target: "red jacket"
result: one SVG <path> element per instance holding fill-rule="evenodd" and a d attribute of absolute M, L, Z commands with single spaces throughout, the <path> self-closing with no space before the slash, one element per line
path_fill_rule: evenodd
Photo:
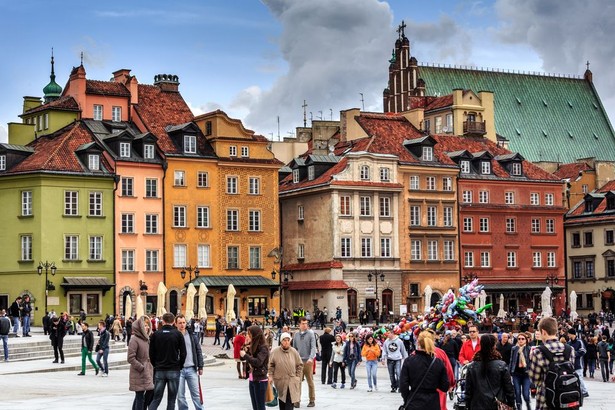
<path fill-rule="evenodd" d="M 459 361 L 462 365 L 472 361 L 474 356 L 476 352 L 480 351 L 480 340 L 477 341 L 476 347 L 474 350 L 473 348 L 471 339 L 465 342 L 462 346 L 459 355 Z"/>
<path fill-rule="evenodd" d="M 449 380 L 449 389 L 455 387 L 455 378 L 453 370 L 446 352 L 445 351 L 437 347 L 435 349 L 435 355 L 444 365 L 446 369 L 447 376 Z M 438 391 L 440 400 L 440 406 L 441 410 L 447 410 L 447 396 L 446 392 Z"/>

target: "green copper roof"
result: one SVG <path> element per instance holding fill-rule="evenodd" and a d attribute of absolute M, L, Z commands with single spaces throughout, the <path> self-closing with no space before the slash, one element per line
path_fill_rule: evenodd
<path fill-rule="evenodd" d="M 457 88 L 479 91 L 492 91 L 494 95 L 496 133 L 509 139 L 509 150 L 519 152 L 529 161 L 552 161 L 568 163 L 580 158 L 594 157 L 601 160 L 615 160 L 615 134 L 597 93 L 591 82 L 581 78 L 558 77 L 539 74 L 535 75 L 505 72 L 426 66 L 419 66 L 419 75 L 426 83 L 426 95 L 447 95 Z"/>
<path fill-rule="evenodd" d="M 54 65 L 53 48 L 52 50 L 51 63 L 51 67 L 50 82 L 43 88 L 44 98 L 45 103 L 57 100 L 61 96 L 62 92 L 62 87 L 56 83 L 55 78 Z"/>

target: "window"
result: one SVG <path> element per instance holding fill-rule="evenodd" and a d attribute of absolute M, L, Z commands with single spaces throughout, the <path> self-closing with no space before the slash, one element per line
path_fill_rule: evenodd
<path fill-rule="evenodd" d="M 340 215 L 343 216 L 351 216 L 352 214 L 351 201 L 351 197 L 349 196 L 340 196 Z"/>
<path fill-rule="evenodd" d="M 436 178 L 432 176 L 428 176 L 427 178 L 426 176 L 426 189 L 429 190 L 436 190 Z"/>
<path fill-rule="evenodd" d="M 615 277 L 615 259 L 611 258 L 610 258 L 606 260 L 606 276 L 607 278 L 611 278 Z"/>
<path fill-rule="evenodd" d="M 102 314 L 101 304 L 102 296 L 100 292 L 96 293 L 88 292 L 68 292 L 69 310 L 69 314 L 74 315 L 79 315 L 81 308 L 85 311 L 87 315 L 90 315 L 94 316 Z"/>
<path fill-rule="evenodd" d="M 422 160 L 425 161 L 433 161 L 433 147 L 422 147 Z"/>
<path fill-rule="evenodd" d="M 251 231 L 261 231 L 261 211 L 257 210 L 250 210 L 249 213 L 249 223 L 248 230 Z"/>
<path fill-rule="evenodd" d="M 298 218 L 296 218 L 300 221 L 303 221 L 304 219 L 304 206 L 302 205 L 298 205 L 298 209 L 297 207 L 298 213 Z"/>
<path fill-rule="evenodd" d="M 516 268 L 517 266 L 517 256 L 516 252 L 512 251 L 511 251 L 507 253 L 507 267 L 510 268 Z"/>
<path fill-rule="evenodd" d="M 444 260 L 446 261 L 450 261 L 454 260 L 454 254 L 455 256 L 454 249 L 454 242 L 452 241 L 445 241 L 443 242 L 444 254 Z"/>
<path fill-rule="evenodd" d="M 538 268 L 542 267 L 542 256 L 541 252 L 533 252 L 533 266 L 534 268 Z"/>
<path fill-rule="evenodd" d="M 259 195 L 260 193 L 260 178 L 256 177 L 250 177 L 249 180 L 249 194 L 252 195 Z"/>
<path fill-rule="evenodd" d="M 516 231 L 516 219 L 514 218 L 506 218 L 506 232 L 509 233 L 515 233 Z"/>
<path fill-rule="evenodd" d="M 554 194 L 550 193 L 546 193 L 548 194 L 545 194 L 545 205 L 549 206 L 553 206 L 554 204 Z"/>
<path fill-rule="evenodd" d="M 248 313 L 249 316 L 257 316 L 264 315 L 267 308 L 267 297 L 247 297 Z"/>
<path fill-rule="evenodd" d="M 145 255 L 145 270 L 148 272 L 157 272 L 159 269 L 159 251 L 157 250 L 146 250 Z"/>
<path fill-rule="evenodd" d="M 391 204 L 390 206 L 391 198 L 389 197 L 380 197 L 379 200 L 379 216 L 382 217 L 387 218 L 391 216 Z"/>
<path fill-rule="evenodd" d="M 462 202 L 467 203 L 472 203 L 472 191 L 468 190 L 464 190 L 462 194 Z"/>
<path fill-rule="evenodd" d="M 144 159 L 154 159 L 155 157 L 155 148 L 153 144 L 144 144 L 144 151 L 143 155 Z"/>
<path fill-rule="evenodd" d="M 299 243 L 301 244 L 298 244 L 297 257 L 299 259 L 304 259 L 305 257 L 305 246 L 303 243 Z"/>
<path fill-rule="evenodd" d="M 556 256 L 555 252 L 548 252 L 547 255 L 547 267 L 551 268 L 556 267 L 556 261 L 555 256 Z"/>
<path fill-rule="evenodd" d="M 451 114 L 447 114 L 446 117 L 446 128 L 445 132 L 449 133 L 452 132 L 453 132 L 453 115 Z"/>
<path fill-rule="evenodd" d="M 227 176 L 226 181 L 226 193 L 229 194 L 238 194 L 238 178 L 235 176 Z"/>
<path fill-rule="evenodd" d="M 490 174 L 491 174 L 491 162 L 489 161 L 481 161 L 481 174 L 485 175 Z"/>
<path fill-rule="evenodd" d="M 584 246 L 593 246 L 593 232 L 591 231 L 586 231 L 588 232 L 584 232 Z"/>
<path fill-rule="evenodd" d="M 520 176 L 522 173 L 522 167 L 521 163 L 515 162 L 513 163 L 512 164 L 512 170 L 511 174 L 514 176 Z"/>
<path fill-rule="evenodd" d="M 582 192 L 583 194 L 587 194 L 589 190 L 587 184 L 583 184 L 582 187 Z"/>
<path fill-rule="evenodd" d="M 413 226 L 420 226 L 421 224 L 421 217 L 420 206 L 411 206 L 410 209 L 410 225 Z"/>
<path fill-rule="evenodd" d="M 229 156 L 232 157 L 236 157 L 237 155 L 237 147 L 235 146 L 229 146 Z"/>
<path fill-rule="evenodd" d="M 98 154 L 89 154 L 88 157 L 88 168 L 92 171 L 99 171 L 100 169 L 100 158 Z"/>
<path fill-rule="evenodd" d="M 133 234 L 134 232 L 135 225 L 134 224 L 134 214 L 124 213 L 122 214 L 121 215 L 121 233 L 126 234 Z"/>
<path fill-rule="evenodd" d="M 479 191 L 479 203 L 489 203 L 489 191 Z"/>
<path fill-rule="evenodd" d="M 582 277 L 583 271 L 583 267 L 582 262 L 578 261 L 573 261 L 573 278 L 575 279 L 579 279 Z"/>
<path fill-rule="evenodd" d="M 24 216 L 32 216 L 33 212 L 32 202 L 33 196 L 32 191 L 22 191 L 21 194 L 21 215 Z"/>
<path fill-rule="evenodd" d="M 249 248 L 249 268 L 252 269 L 261 269 L 261 249 L 262 248 L 253 246 Z"/>
<path fill-rule="evenodd" d="M 188 264 L 186 263 L 187 257 L 187 245 L 183 244 L 175 244 L 174 247 L 174 259 L 173 266 L 178 268 L 182 268 L 186 266 Z"/>
<path fill-rule="evenodd" d="M 147 178 L 145 180 L 145 197 L 148 198 L 156 198 L 158 197 L 157 186 L 157 179 Z"/>
<path fill-rule="evenodd" d="M 5 171 L 6 169 L 6 155 L 0 155 L 0 171 Z"/>
<path fill-rule="evenodd" d="M 420 180 L 419 176 L 415 175 L 411 175 L 413 176 L 410 176 L 410 190 L 419 190 L 420 188 Z"/>
<path fill-rule="evenodd" d="M 121 270 L 125 272 L 135 271 L 134 259 L 135 257 L 135 251 L 133 250 L 122 250 L 121 263 Z"/>
<path fill-rule="evenodd" d="M 531 221 L 531 233 L 540 233 L 540 219 L 536 218 L 532 218 Z"/>
<path fill-rule="evenodd" d="M 343 257 L 347 258 L 352 256 L 352 252 L 351 239 L 350 237 L 343 237 L 342 236 L 340 245 L 341 249 L 341 257 Z"/>
<path fill-rule="evenodd" d="M 33 259 L 32 250 L 32 236 L 30 235 L 22 235 L 20 239 L 21 241 L 21 261 L 30 261 Z"/>
<path fill-rule="evenodd" d="M 133 178 L 129 177 L 122 177 L 121 182 L 122 192 L 122 196 L 132 197 L 134 194 L 134 182 Z"/>
<path fill-rule="evenodd" d="M 89 213 L 88 211 L 89 216 L 102 216 L 102 202 L 103 196 L 102 192 L 90 192 L 89 195 Z"/>
<path fill-rule="evenodd" d="M 435 133 L 438 134 L 442 132 L 442 118 L 441 116 L 437 116 L 436 118 L 435 116 Z"/>
<path fill-rule="evenodd" d="M 437 226 L 437 207 L 433 206 L 428 206 L 427 209 L 427 226 L 429 226 L 433 227 Z"/>
<path fill-rule="evenodd" d="M 605 245 L 613 245 L 614 243 L 615 236 L 614 233 L 615 231 L 613 230 L 605 230 L 605 241 L 604 239 Z"/>
<path fill-rule="evenodd" d="M 65 235 L 65 251 L 64 260 L 78 260 L 78 241 L 79 237 L 75 235 Z"/>
<path fill-rule="evenodd" d="M 473 230 L 473 218 L 471 217 L 464 217 L 463 226 L 463 231 L 466 232 L 472 232 Z"/>
<path fill-rule="evenodd" d="M 593 294 L 590 293 L 585 295 L 586 299 L 586 309 L 593 310 L 594 308 L 593 298 Z"/>
<path fill-rule="evenodd" d="M 239 229 L 239 210 L 233 209 L 228 209 L 227 212 L 227 217 L 226 230 L 229 231 L 238 231 Z"/>
<path fill-rule="evenodd" d="M 575 232 L 571 234 L 571 237 L 572 247 L 580 247 L 581 245 L 581 237 L 579 232 Z"/>
<path fill-rule="evenodd" d="M 360 199 L 360 216 L 370 216 L 372 215 L 371 202 L 371 197 L 369 196 L 361 196 Z"/>
<path fill-rule="evenodd" d="M 585 273 L 587 278 L 593 278 L 594 276 L 594 261 L 592 260 L 589 260 L 585 261 Z"/>
<path fill-rule="evenodd" d="M 208 179 L 208 173 L 206 172 L 199 171 L 197 174 L 197 187 L 207 187 L 209 186 Z"/>
<path fill-rule="evenodd" d="M 453 208 L 451 207 L 444 207 L 443 210 L 443 225 L 447 227 L 452 227 L 453 225 Z"/>
<path fill-rule="evenodd" d="M 360 179 L 363 180 L 369 180 L 370 178 L 370 170 L 369 166 L 365 165 L 362 165 L 360 168 Z"/>
<path fill-rule="evenodd" d="M 412 240 L 411 243 L 411 260 L 415 261 L 420 260 L 421 260 L 422 257 L 421 242 L 420 240 Z"/>
<path fill-rule="evenodd" d="M 553 219 L 546 219 L 546 233 L 555 233 L 555 220 Z"/>
<path fill-rule="evenodd" d="M 428 243 L 428 255 L 427 259 L 431 261 L 439 260 L 438 259 L 438 241 L 434 240 L 429 240 Z"/>
<path fill-rule="evenodd" d="M 65 198 L 64 215 L 70 216 L 74 216 L 78 215 L 78 191 L 65 191 Z"/>
<path fill-rule="evenodd" d="M 452 178 L 450 177 L 443 177 L 442 180 L 443 187 L 443 191 L 452 191 Z"/>
<path fill-rule="evenodd" d="M 145 217 L 145 234 L 157 234 L 158 232 L 158 215 L 156 214 L 146 214 Z"/>
<path fill-rule="evenodd" d="M 489 218 L 480 218 L 479 221 L 479 231 L 482 232 L 489 232 Z"/>
<path fill-rule="evenodd" d="M 473 252 L 469 251 L 465 251 L 467 252 L 464 252 L 464 267 L 474 267 L 474 260 L 473 256 L 474 256 Z"/>
<path fill-rule="evenodd" d="M 112 121 L 115 122 L 119 122 L 122 120 L 121 115 L 121 107 L 117 106 L 113 106 L 112 109 Z"/>
<path fill-rule="evenodd" d="M 47 113 L 45 113 L 43 117 L 44 121 L 44 129 L 48 129 L 49 127 L 49 114 Z"/>
<path fill-rule="evenodd" d="M 381 238 L 380 243 L 380 256 L 388 258 L 391 257 L 391 238 Z"/>
<path fill-rule="evenodd" d="M 246 158 L 250 157 L 249 156 L 249 147 L 247 146 L 242 146 L 241 149 L 241 157 Z"/>
<path fill-rule="evenodd" d="M 389 182 L 390 180 L 390 169 L 386 167 L 382 167 L 381 169 L 380 167 L 380 181 L 383 182 Z"/>
<path fill-rule="evenodd" d="M 210 228 L 209 207 L 205 206 L 197 206 L 196 210 L 197 216 L 197 222 L 196 227 L 199 228 Z"/>
<path fill-rule="evenodd" d="M 491 266 L 490 261 L 490 252 L 486 251 L 480 253 L 481 265 L 481 267 L 486 268 L 490 267 Z"/>
<path fill-rule="evenodd" d="M 298 183 L 300 179 L 300 176 L 299 169 L 294 169 L 292 173 L 293 177 L 293 183 Z"/>
<path fill-rule="evenodd" d="M 515 203 L 514 196 L 514 192 L 505 192 L 505 204 L 511 205 Z"/>
<path fill-rule="evenodd" d="M 177 170 L 175 171 L 174 172 L 174 186 L 186 186 L 185 173 L 185 171 Z"/>
<path fill-rule="evenodd" d="M 99 121 L 103 120 L 103 106 L 101 105 L 94 105 L 93 110 L 93 119 Z"/>
<path fill-rule="evenodd" d="M 131 144 L 127 142 L 121 142 L 120 145 L 120 157 L 125 158 L 130 158 L 131 150 Z"/>
<path fill-rule="evenodd" d="M 314 165 L 310 165 L 309 167 L 308 165 L 308 180 L 313 180 L 315 177 L 315 170 Z"/>
<path fill-rule="evenodd" d="M 466 160 L 461 160 L 460 163 L 460 172 L 463 174 L 469 174 L 470 172 L 470 161 Z"/>
<path fill-rule="evenodd" d="M 540 205 L 539 193 L 530 193 L 530 205 Z"/>
<path fill-rule="evenodd" d="M 187 227 L 186 206 L 180 205 L 175 205 L 177 206 L 173 206 L 173 219 L 174 223 L 173 225 L 174 227 L 183 228 Z"/>
<path fill-rule="evenodd" d="M 425 119 L 424 122 L 424 130 L 428 132 L 429 132 L 431 128 L 430 125 L 430 119 Z"/>
<path fill-rule="evenodd" d="M 372 247 L 372 238 L 370 237 L 362 237 L 361 240 L 361 256 L 364 257 L 371 257 L 373 256 Z"/>
<path fill-rule="evenodd" d="M 206 244 L 199 244 L 197 247 L 197 261 L 198 267 L 210 267 L 211 265 L 211 260 L 210 245 Z"/>

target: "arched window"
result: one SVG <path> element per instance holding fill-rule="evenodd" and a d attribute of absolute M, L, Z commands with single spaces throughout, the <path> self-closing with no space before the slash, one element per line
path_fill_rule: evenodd
<path fill-rule="evenodd" d="M 357 316 L 357 291 L 353 289 L 349 289 L 347 290 L 348 310 L 349 308 L 348 315 L 350 320 L 356 318 Z"/>
<path fill-rule="evenodd" d="M 435 306 L 441 299 L 442 298 L 442 294 L 441 293 L 437 291 L 433 291 L 432 296 L 431 294 L 430 306 Z"/>
<path fill-rule="evenodd" d="M 370 180 L 370 167 L 366 165 L 362 165 L 360 168 L 360 179 L 363 180 Z"/>

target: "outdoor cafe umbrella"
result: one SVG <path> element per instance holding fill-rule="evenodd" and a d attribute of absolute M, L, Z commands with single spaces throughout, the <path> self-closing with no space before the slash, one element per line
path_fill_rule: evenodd
<path fill-rule="evenodd" d="M 425 299 L 424 310 L 425 312 L 429 312 L 431 307 L 431 298 L 433 291 L 430 285 L 426 285 L 424 293 L 425 293 Z"/>
<path fill-rule="evenodd" d="M 204 320 L 202 319 L 207 320 L 206 301 L 206 295 L 208 291 L 208 289 L 204 283 L 200 283 L 198 294 L 199 298 L 198 315 L 199 319 Z"/>
<path fill-rule="evenodd" d="M 506 312 L 504 309 L 504 295 L 502 294 L 500 294 L 499 301 L 499 310 L 497 314 L 498 319 L 499 318 L 503 318 L 506 316 Z"/>
<path fill-rule="evenodd" d="M 236 315 L 234 309 L 234 299 L 236 294 L 236 290 L 232 284 L 229 284 L 227 294 L 227 308 L 225 317 L 227 322 L 231 322 L 235 320 L 236 319 Z"/>
<path fill-rule="evenodd" d="M 136 314 L 137 318 L 144 316 L 145 312 L 144 307 L 142 296 L 137 296 L 136 305 Z"/>
<path fill-rule="evenodd" d="M 125 302 L 125 314 L 126 318 L 131 317 L 132 317 L 132 307 L 133 309 L 132 299 L 130 295 L 127 295 Z"/>
<path fill-rule="evenodd" d="M 184 315 L 185 315 L 186 322 L 190 322 L 190 321 L 194 316 L 194 299 L 197 292 L 195 286 L 191 283 L 190 283 L 187 290 L 186 297 L 185 307 L 185 311 Z"/>
<path fill-rule="evenodd" d="M 570 292 L 570 320 L 574 322 L 578 316 L 577 309 L 577 295 L 575 291 Z"/>
<path fill-rule="evenodd" d="M 167 290 L 166 286 L 161 282 L 160 281 L 158 286 L 157 293 L 157 308 L 156 315 L 159 319 L 165 312 L 166 314 L 166 310 L 164 306 L 165 304 L 165 297 Z"/>

